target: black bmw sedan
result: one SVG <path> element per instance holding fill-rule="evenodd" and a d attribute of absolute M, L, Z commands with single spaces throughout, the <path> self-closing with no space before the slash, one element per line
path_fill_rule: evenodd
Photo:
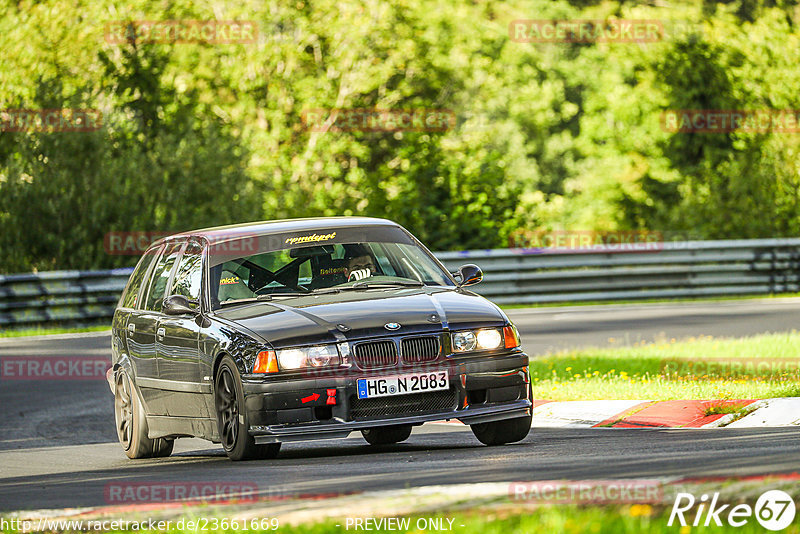
<path fill-rule="evenodd" d="M 120 300 L 113 319 L 112 366 L 107 376 L 114 395 L 117 433 L 128 458 L 169 456 L 177 437 L 198 437 L 221 443 L 231 460 L 275 457 L 282 442 L 345 437 L 358 430 L 370 445 L 397 443 L 409 438 L 413 427 L 430 421 L 457 420 L 469 425 L 479 441 L 490 446 L 523 440 L 530 430 L 532 401 L 527 355 L 520 349 L 519 333 L 498 307 L 465 288 L 482 280 L 482 272 L 476 265 L 465 265 L 452 274 L 408 231 L 389 220 L 344 217 L 275 221 L 223 227 L 179 234 L 155 242 L 139 261 Z"/>

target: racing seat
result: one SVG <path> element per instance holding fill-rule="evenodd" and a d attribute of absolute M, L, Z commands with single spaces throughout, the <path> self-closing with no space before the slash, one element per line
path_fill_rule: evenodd
<path fill-rule="evenodd" d="M 316 289 L 329 287 L 346 282 L 345 273 L 346 262 L 341 259 L 334 259 L 329 255 L 319 255 L 311 258 L 312 278 L 310 289 Z"/>

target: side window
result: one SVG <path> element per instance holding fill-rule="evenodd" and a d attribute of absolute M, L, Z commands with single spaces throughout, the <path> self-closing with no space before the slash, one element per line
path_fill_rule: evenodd
<path fill-rule="evenodd" d="M 174 295 L 181 295 L 191 299 L 196 300 L 200 297 L 202 274 L 202 245 L 193 242 L 188 244 L 180 261 L 176 273 L 171 292 Z"/>
<path fill-rule="evenodd" d="M 142 257 L 134 270 L 122 295 L 118 306 L 126 308 L 135 308 L 140 291 L 142 289 L 144 278 L 157 253 L 157 249 L 149 249 Z"/>
<path fill-rule="evenodd" d="M 149 289 L 145 305 L 145 309 L 152 311 L 160 312 L 168 283 L 177 259 L 182 243 L 168 244 L 162 255 L 159 259 L 153 270 Z"/>

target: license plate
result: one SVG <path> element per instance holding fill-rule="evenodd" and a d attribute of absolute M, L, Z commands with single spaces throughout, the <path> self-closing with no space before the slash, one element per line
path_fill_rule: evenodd
<path fill-rule="evenodd" d="M 358 395 L 359 399 L 399 395 L 449 389 L 449 380 L 447 371 L 438 371 L 422 374 L 412 374 L 373 378 L 363 378 L 357 380 Z"/>

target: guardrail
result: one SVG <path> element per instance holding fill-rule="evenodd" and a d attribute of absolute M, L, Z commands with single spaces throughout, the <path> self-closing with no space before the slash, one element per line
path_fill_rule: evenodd
<path fill-rule="evenodd" d="M 30 324 L 63 323 L 81 323 L 111 318 L 120 295 L 126 284 L 132 268 L 97 271 L 57 271 L 26 274 L 0 275 L 0 327 Z"/>
<path fill-rule="evenodd" d="M 650 243 L 640 251 L 626 253 L 621 245 L 618 253 L 607 245 L 598 250 L 503 249 L 479 251 L 445 252 L 436 255 L 449 269 L 454 270 L 463 263 L 476 263 L 485 271 L 484 281 L 474 290 L 499 304 L 604 301 L 782 293 L 800 291 L 800 239 L 786 239 L 705 241 Z"/>
<path fill-rule="evenodd" d="M 625 251 L 622 245 L 617 252 L 607 245 L 594 249 L 563 250 L 557 249 L 503 249 L 436 253 L 437 257 L 453 272 L 463 263 L 476 263 L 485 271 L 484 282 L 470 288 L 499 304 L 632 300 L 640 299 L 772 294 L 800 291 L 800 239 L 705 241 L 650 243 L 639 251 Z M 63 271 L 0 276 L 0 327 L 34 324 L 87 322 L 110 318 L 132 269 L 117 269 L 101 271 Z"/>

